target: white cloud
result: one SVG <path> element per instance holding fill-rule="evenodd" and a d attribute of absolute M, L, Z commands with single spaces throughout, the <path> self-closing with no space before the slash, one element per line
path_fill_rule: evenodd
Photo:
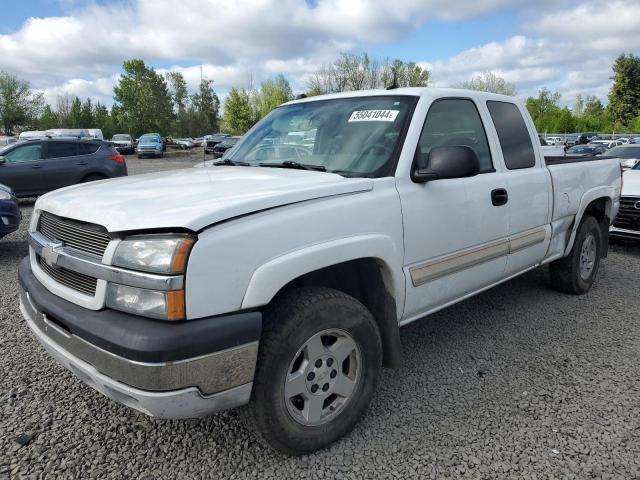
<path fill-rule="evenodd" d="M 271 75 L 282 72 L 290 77 L 295 90 L 303 90 L 307 77 L 323 63 L 336 57 L 339 52 L 357 50 L 379 43 L 401 40 L 430 20 L 456 21 L 514 8 L 523 13 L 523 34 L 481 45 L 445 59 L 422 64 L 431 69 L 436 85 L 456 84 L 489 69 L 515 83 L 521 93 L 529 94 L 545 84 L 565 91 L 565 101 L 581 89 L 603 96 L 608 88 L 611 62 L 619 52 L 640 50 L 640 35 L 636 32 L 640 19 L 640 3 L 636 0 L 576 4 L 576 0 L 539 0 L 533 8 L 528 0 L 317 0 L 313 6 L 302 0 L 182 0 L 178 6 L 174 0 L 120 0 L 108 5 L 75 0 L 58 0 L 66 9 L 66 16 L 28 19 L 16 32 L 0 36 L 0 70 L 8 70 L 28 79 L 50 99 L 61 93 L 86 96 L 102 101 L 109 101 L 123 59 L 142 58 L 150 65 L 191 64 L 170 68 L 183 72 L 191 89 L 195 89 L 200 78 L 200 63 L 205 77 L 214 79 L 216 89 L 223 92 L 233 86 L 247 86 L 251 74 L 255 86 Z"/>

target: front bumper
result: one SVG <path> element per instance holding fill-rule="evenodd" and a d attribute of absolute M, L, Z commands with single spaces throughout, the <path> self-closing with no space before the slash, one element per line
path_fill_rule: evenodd
<path fill-rule="evenodd" d="M 250 397 L 257 353 L 261 319 L 258 312 L 169 324 L 107 310 L 96 312 L 79 307 L 50 293 L 33 275 L 28 262 L 24 261 L 19 266 L 19 277 L 21 286 L 20 309 L 28 325 L 36 337 L 56 360 L 87 384 L 113 400 L 147 414 L 163 418 L 187 418 L 204 416 L 220 410 L 236 407 L 247 403 Z M 229 336 L 230 330 L 236 328 L 241 323 L 244 332 L 230 336 L 238 339 L 234 342 Z M 130 323 L 131 328 L 127 329 L 123 321 Z"/>
<path fill-rule="evenodd" d="M 609 233 L 610 236 L 618 238 L 623 238 L 636 239 L 640 240 L 640 231 L 638 230 L 623 229 L 611 226 Z"/>
<path fill-rule="evenodd" d="M 10 200 L 0 200 L 0 237 L 8 234 L 18 229 L 21 218 L 21 214 L 17 202 Z"/>

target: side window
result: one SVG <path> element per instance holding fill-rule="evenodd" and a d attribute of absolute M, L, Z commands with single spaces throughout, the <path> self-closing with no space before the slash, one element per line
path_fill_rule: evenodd
<path fill-rule="evenodd" d="M 77 142 L 64 142 L 52 141 L 47 143 L 47 158 L 60 158 L 72 156 L 76 156 L 78 153 Z"/>
<path fill-rule="evenodd" d="M 535 154 L 529 131 L 517 106 L 511 103 L 496 101 L 488 101 L 487 106 L 496 129 L 502 150 L 505 163 L 508 169 L 519 169 L 533 167 L 535 164 Z"/>
<path fill-rule="evenodd" d="M 6 163 L 10 164 L 13 163 L 19 163 L 31 161 L 40 160 L 42 147 L 40 143 L 31 144 L 18 147 L 5 154 L 4 156 Z"/>
<path fill-rule="evenodd" d="M 448 146 L 468 146 L 474 150 L 480 162 L 480 173 L 486 173 L 494 170 L 490 151 L 485 130 L 475 104 L 470 99 L 444 99 L 435 101 L 430 108 L 419 141 L 419 147 L 425 159 L 433 148 Z"/>
<path fill-rule="evenodd" d="M 81 155 L 86 155 L 95 153 L 98 149 L 99 149 L 100 145 L 96 143 L 79 143 L 78 146 L 78 154 Z"/>

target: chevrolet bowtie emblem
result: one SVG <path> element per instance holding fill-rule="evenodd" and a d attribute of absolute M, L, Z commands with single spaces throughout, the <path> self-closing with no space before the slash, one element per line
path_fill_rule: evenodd
<path fill-rule="evenodd" d="M 57 263 L 59 255 L 57 249 L 61 248 L 64 245 L 61 243 L 49 243 L 43 247 L 41 252 L 41 256 L 48 265 L 52 267 L 57 267 Z"/>

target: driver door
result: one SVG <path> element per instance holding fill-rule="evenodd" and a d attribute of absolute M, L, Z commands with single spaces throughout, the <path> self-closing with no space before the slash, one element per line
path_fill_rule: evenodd
<path fill-rule="evenodd" d="M 499 158 L 494 145 L 489 143 L 484 125 L 489 125 L 487 113 L 468 98 L 437 99 L 429 108 L 418 144 L 425 159 L 432 148 L 459 145 L 472 147 L 480 161 L 480 173 L 473 177 L 435 180 L 424 183 L 415 183 L 409 178 L 398 178 L 397 183 L 401 200 L 405 234 L 405 260 L 406 296 L 404 320 L 409 321 L 500 280 L 504 274 L 508 252 L 508 208 L 495 193 L 507 188 L 507 178 L 502 166 L 493 161 Z"/>

